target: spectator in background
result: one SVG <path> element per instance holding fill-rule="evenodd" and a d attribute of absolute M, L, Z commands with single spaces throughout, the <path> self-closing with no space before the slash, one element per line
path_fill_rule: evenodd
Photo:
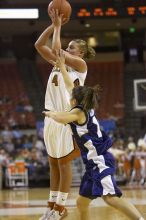
<path fill-rule="evenodd" d="M 8 124 L 7 120 L 8 116 L 8 112 L 3 110 L 1 110 L 0 115 L 0 128 L 2 129 Z"/>
<path fill-rule="evenodd" d="M 23 137 L 23 133 L 22 132 L 19 128 L 19 126 L 16 127 L 12 130 L 13 136 L 15 139 L 21 139 Z"/>
<path fill-rule="evenodd" d="M 29 127 L 26 116 L 25 112 L 22 113 L 21 111 L 19 118 L 19 122 L 20 128 L 21 128 L 25 129 Z"/>
<path fill-rule="evenodd" d="M 43 139 L 44 129 L 42 126 L 40 129 L 39 127 L 38 133 L 38 137 L 42 139 Z"/>
<path fill-rule="evenodd" d="M 4 126 L 4 130 L 1 131 L 1 136 L 3 139 L 3 141 L 5 141 L 9 140 L 13 138 L 13 134 L 11 129 L 10 131 L 10 127 L 6 125 Z"/>
<path fill-rule="evenodd" d="M 145 134 L 143 139 L 145 143 L 146 146 L 146 134 Z"/>
<path fill-rule="evenodd" d="M 30 157 L 30 151 L 29 150 L 25 148 L 26 149 L 22 149 L 17 152 L 14 159 L 17 160 L 22 160 L 27 163 L 28 161 L 29 163 Z"/>
<path fill-rule="evenodd" d="M 9 113 L 8 120 L 8 125 L 9 125 L 11 129 L 15 129 L 18 125 L 18 124 L 13 115 L 11 114 L 13 113 Z"/>
<path fill-rule="evenodd" d="M 0 165 L 4 167 L 6 167 L 9 163 L 9 157 L 5 149 L 1 148 L 0 151 Z"/>
<path fill-rule="evenodd" d="M 8 140 L 4 142 L 3 145 L 5 150 L 12 156 L 16 155 L 15 154 L 15 151 L 14 144 L 12 140 L 13 139 L 8 138 L 10 139 L 6 139 Z"/>
<path fill-rule="evenodd" d="M 137 146 L 139 147 L 143 147 L 141 148 L 146 149 L 146 136 L 143 138 L 139 138 L 137 142 Z"/>
<path fill-rule="evenodd" d="M 33 112 L 33 106 L 29 104 L 25 104 L 27 105 L 24 105 L 24 111 L 29 112 Z"/>
<path fill-rule="evenodd" d="M 5 181 L 4 177 L 5 179 L 5 174 L 6 168 L 11 161 L 11 158 L 8 154 L 5 149 L 1 148 L 0 149 L 0 190 L 2 188 L 3 184 L 4 180 Z"/>
<path fill-rule="evenodd" d="M 22 102 L 19 102 L 16 106 L 16 112 L 22 113 L 23 111 L 24 113 L 24 106 Z"/>
<path fill-rule="evenodd" d="M 4 97 L 0 97 L 0 104 L 10 104 L 12 101 L 12 99 L 6 95 L 2 96 Z"/>
<path fill-rule="evenodd" d="M 42 176 L 44 172 L 44 166 L 46 169 L 47 163 L 45 163 L 43 162 L 47 160 L 43 160 L 43 155 L 34 148 L 30 151 L 30 156 L 27 164 L 28 168 L 29 176 L 31 176 L 31 178 L 36 179 L 36 180 L 40 178 L 40 176 Z M 46 173 L 46 170 L 45 171 Z"/>
<path fill-rule="evenodd" d="M 143 185 L 145 184 L 146 180 L 146 144 L 145 140 L 140 138 L 138 141 L 137 146 L 136 157 L 139 158 L 140 166 L 140 184 Z"/>
<path fill-rule="evenodd" d="M 45 146 L 44 143 L 41 138 L 40 138 L 35 135 L 34 137 L 33 135 L 33 144 L 34 148 L 35 148 L 40 151 L 44 151 L 45 150 Z"/>
<path fill-rule="evenodd" d="M 25 148 L 29 150 L 31 150 L 33 146 L 33 144 L 29 136 L 25 135 L 23 137 L 23 148 Z"/>
<path fill-rule="evenodd" d="M 116 176 L 119 177 L 123 176 L 124 175 L 123 164 L 123 156 L 125 156 L 125 152 L 123 148 L 122 150 L 119 146 L 119 144 L 118 140 L 114 140 L 113 143 L 113 144 L 109 150 L 109 152 L 110 152 L 114 155 L 116 163 Z"/>
<path fill-rule="evenodd" d="M 14 138 L 14 144 L 16 152 L 17 152 L 23 148 L 22 138 Z"/>
<path fill-rule="evenodd" d="M 3 139 L 1 135 L 0 136 L 0 149 L 4 148 L 3 147 Z"/>

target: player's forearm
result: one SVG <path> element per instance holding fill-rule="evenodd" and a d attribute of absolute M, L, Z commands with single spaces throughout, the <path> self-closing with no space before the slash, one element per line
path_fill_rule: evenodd
<path fill-rule="evenodd" d="M 72 81 L 70 76 L 69 75 L 69 74 L 66 69 L 64 64 L 60 66 L 60 70 L 62 74 L 64 80 L 65 86 L 68 92 L 71 93 L 71 92 L 74 87 L 74 83 Z"/>
<path fill-rule="evenodd" d="M 54 51 L 58 50 L 57 51 L 61 49 L 61 42 L 60 38 L 61 30 L 61 26 L 56 26 L 58 27 L 54 27 L 54 30 L 52 42 L 52 50 Z"/>
<path fill-rule="evenodd" d="M 51 118 L 57 122 L 60 123 L 64 124 L 68 123 L 68 118 L 67 114 L 68 116 L 67 112 L 56 112 L 48 111 L 50 112 L 45 112 L 45 115 Z"/>
<path fill-rule="evenodd" d="M 59 123 L 66 124 L 67 124 L 76 120 L 76 115 L 71 114 L 71 112 L 59 112 L 47 111 L 42 112 L 46 115 L 45 116 L 52 118 L 54 120 Z"/>
<path fill-rule="evenodd" d="M 49 27 L 44 30 L 44 32 L 43 32 L 35 43 L 35 45 L 36 49 L 40 48 L 42 46 L 46 45 L 47 42 L 49 38 L 52 34 L 54 29 L 54 27 L 55 26 L 51 25 Z"/>

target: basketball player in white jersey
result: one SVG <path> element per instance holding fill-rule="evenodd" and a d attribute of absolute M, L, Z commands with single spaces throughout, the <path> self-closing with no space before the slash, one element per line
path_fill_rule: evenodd
<path fill-rule="evenodd" d="M 44 127 L 44 137 L 45 143 L 49 157 L 50 173 L 50 193 L 48 203 L 48 209 L 40 219 L 41 220 L 48 220 L 51 214 L 54 210 L 58 212 L 58 216 L 57 220 L 62 219 L 67 215 L 67 210 L 65 209 L 65 205 L 70 187 L 72 179 L 71 164 L 71 160 L 75 158 L 79 151 L 76 150 L 73 143 L 72 134 L 71 130 L 69 125 L 64 125 L 57 123 L 50 118 L 46 117 Z M 51 19 L 52 23 L 49 27 L 45 29 L 36 42 L 35 45 L 36 48 L 39 53 L 45 60 L 54 65 L 54 67 L 50 75 L 47 86 L 45 100 L 45 109 L 53 111 L 65 111 L 69 110 L 69 94 L 66 89 L 63 79 L 62 75 L 60 72 L 59 68 L 55 65 L 57 56 L 55 52 L 61 49 L 61 44 L 60 35 L 61 31 L 62 15 L 59 15 L 57 10 L 52 10 L 50 14 Z M 87 65 L 83 58 L 88 58 L 94 56 L 95 52 L 93 48 L 89 47 L 85 41 L 78 39 L 77 40 L 73 40 L 69 43 L 68 48 L 64 51 L 65 57 L 65 63 L 67 67 L 68 73 L 72 79 L 75 85 L 77 84 L 83 85 L 86 77 L 87 71 Z M 46 44 L 52 33 L 53 33 L 52 45 L 50 47 Z"/>

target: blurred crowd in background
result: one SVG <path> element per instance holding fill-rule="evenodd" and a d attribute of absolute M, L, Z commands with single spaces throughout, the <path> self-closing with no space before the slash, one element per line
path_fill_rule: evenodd
<path fill-rule="evenodd" d="M 0 165 L 2 173 L 3 179 L 3 183 L 2 187 L 7 187 L 5 181 L 6 176 L 8 167 L 16 161 L 23 161 L 28 171 L 28 178 L 33 186 L 39 186 L 39 180 L 46 181 L 49 185 L 48 174 L 49 169 L 48 162 L 47 153 L 45 147 L 43 139 L 43 134 L 29 134 L 24 130 L 20 130 L 19 126 L 15 126 L 14 128 L 7 124 L 0 132 Z M 125 138 L 118 130 L 108 132 L 113 141 L 113 145 L 110 150 L 115 157 L 116 161 L 116 178 L 119 183 L 125 185 L 129 185 L 134 184 L 144 186 L 146 179 L 146 135 L 136 140 L 132 137 Z M 77 169 L 81 170 L 83 166 L 81 163 L 76 163 Z M 76 159 L 80 161 L 80 158 Z"/>

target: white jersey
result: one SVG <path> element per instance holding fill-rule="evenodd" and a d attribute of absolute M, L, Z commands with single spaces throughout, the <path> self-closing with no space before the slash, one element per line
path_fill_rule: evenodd
<path fill-rule="evenodd" d="M 48 117 L 45 117 L 44 130 L 44 139 L 47 151 L 50 157 L 59 159 L 61 158 L 66 160 L 66 156 L 72 156 L 75 151 L 75 148 L 72 137 L 72 132 L 69 124 L 67 125 L 61 124 Z M 59 69 L 53 68 L 48 81 L 45 98 L 45 109 L 55 111 L 66 111 L 70 110 L 70 96 L 65 86 L 64 80 L 62 75 Z M 80 85 L 83 85 L 86 77 L 87 72 L 83 73 L 80 73 L 71 69 L 72 68 L 68 68 L 68 72 L 73 82 L 77 79 L 79 80 Z"/>
<path fill-rule="evenodd" d="M 70 109 L 70 96 L 65 86 L 65 85 L 62 74 L 58 68 L 53 68 L 48 80 L 46 92 L 45 99 L 45 109 L 55 111 L 66 111 Z M 77 79 L 79 80 L 80 85 L 84 85 L 84 83 L 87 73 L 87 71 L 83 73 L 80 73 L 76 71 L 69 67 L 68 70 L 68 72 L 73 82 Z"/>

